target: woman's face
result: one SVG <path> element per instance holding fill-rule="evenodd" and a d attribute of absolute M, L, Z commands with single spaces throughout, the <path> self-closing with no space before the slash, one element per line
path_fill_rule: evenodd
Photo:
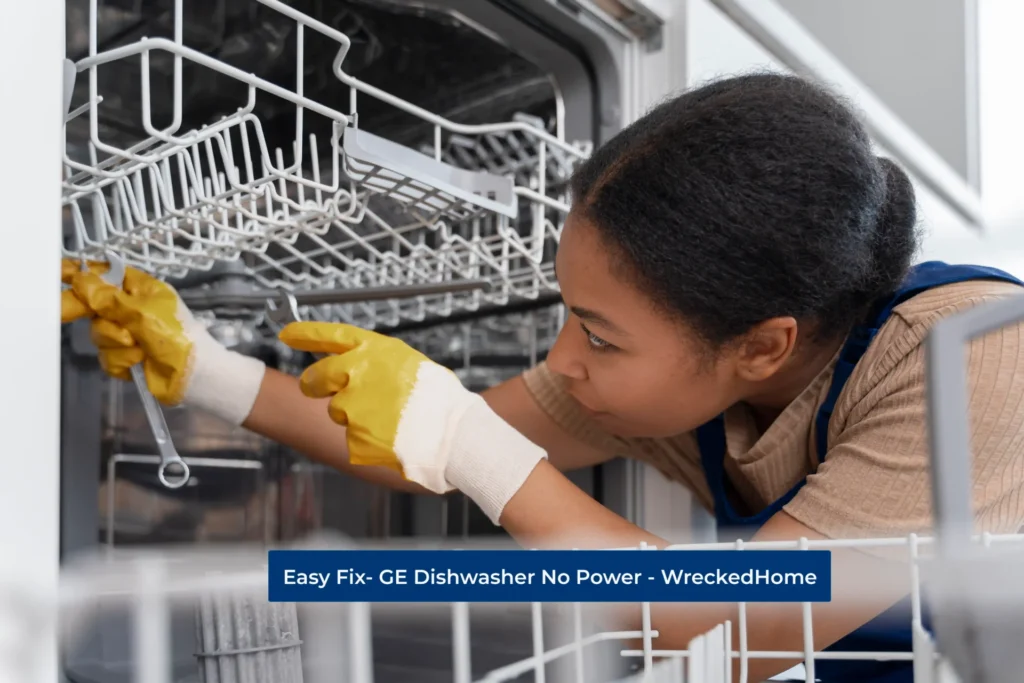
<path fill-rule="evenodd" d="M 686 327 L 657 309 L 645 295 L 612 270 L 613 254 L 601 243 L 597 231 L 578 216 L 570 215 L 565 225 L 556 258 L 556 272 L 569 316 L 546 360 L 550 369 L 566 378 L 566 388 L 603 429 L 622 437 L 668 437 L 688 431 L 713 418 L 737 400 L 742 388 L 733 363 L 727 354 L 712 362 L 701 356 L 701 347 Z"/>

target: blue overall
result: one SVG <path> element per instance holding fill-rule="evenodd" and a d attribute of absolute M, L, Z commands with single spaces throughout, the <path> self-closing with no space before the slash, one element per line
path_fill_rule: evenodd
<path fill-rule="evenodd" d="M 879 302 L 865 321 L 854 329 L 845 342 L 836 365 L 831 387 L 816 416 L 815 429 L 819 464 L 827 455 L 828 424 L 837 401 L 847 380 L 879 330 L 897 305 L 928 289 L 969 280 L 998 280 L 1024 285 L 1020 280 L 1004 272 L 987 267 L 950 265 L 940 262 L 927 262 L 914 267 L 900 289 L 892 296 Z M 734 512 L 727 495 L 724 462 L 726 443 L 723 415 L 698 428 L 697 435 L 704 470 L 714 501 L 718 528 L 736 531 L 729 539 L 751 535 L 795 496 L 807 480 L 800 481 L 787 493 L 756 515 L 745 517 Z M 911 651 L 911 607 L 907 598 L 827 649 L 834 651 Z M 816 678 L 824 683 L 909 683 L 913 680 L 911 662 L 837 661 L 819 660 L 816 664 Z M 929 621 L 923 610 L 922 619 L 927 629 Z"/>

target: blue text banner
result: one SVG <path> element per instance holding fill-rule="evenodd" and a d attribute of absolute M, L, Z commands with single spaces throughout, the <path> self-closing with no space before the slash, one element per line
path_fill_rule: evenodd
<path fill-rule="evenodd" d="M 268 562 L 269 600 L 285 602 L 786 602 L 828 602 L 831 598 L 831 552 L 822 550 L 783 551 L 545 550 L 270 550 Z"/>

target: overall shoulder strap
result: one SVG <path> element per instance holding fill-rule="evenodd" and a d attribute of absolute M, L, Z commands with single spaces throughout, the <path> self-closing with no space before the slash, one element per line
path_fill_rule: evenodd
<path fill-rule="evenodd" d="M 899 289 L 890 297 L 881 301 L 872 312 L 869 325 L 876 330 L 881 327 L 891 314 L 893 309 L 909 299 L 927 290 L 946 285 L 975 280 L 991 280 L 1007 282 L 1024 286 L 1024 282 L 1004 271 L 988 267 L 972 265 L 953 265 L 938 261 L 923 262 L 914 267 Z"/>
<path fill-rule="evenodd" d="M 816 444 L 819 462 L 824 462 L 827 452 L 827 438 L 829 421 L 841 392 L 854 369 L 880 328 L 889 317 L 896 306 L 919 293 L 939 286 L 972 280 L 992 279 L 1024 285 L 1022 281 L 1002 271 L 978 266 L 953 266 L 939 262 L 927 262 L 915 267 L 898 290 L 879 302 L 863 324 L 853 329 L 840 353 L 829 391 L 815 418 Z M 696 429 L 702 465 L 715 502 L 716 519 L 721 527 L 758 527 L 796 495 L 806 480 L 799 481 L 789 492 L 756 515 L 744 518 L 732 509 L 725 492 L 724 460 L 726 448 L 723 414 Z"/>
<path fill-rule="evenodd" d="M 864 354 L 879 330 L 883 326 L 897 306 L 920 293 L 941 286 L 976 280 L 995 280 L 1024 286 L 1024 282 L 1008 273 L 994 268 L 971 265 L 953 265 L 938 261 L 923 262 L 914 267 L 899 289 L 890 296 L 882 299 L 872 310 L 866 321 L 852 331 L 840 353 L 829 392 L 816 417 L 816 441 L 819 463 L 824 462 L 827 452 L 827 435 L 829 422 L 839 396 L 858 362 Z"/>

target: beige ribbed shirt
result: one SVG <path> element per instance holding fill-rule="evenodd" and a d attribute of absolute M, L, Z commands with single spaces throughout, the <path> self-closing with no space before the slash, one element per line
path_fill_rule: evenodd
<path fill-rule="evenodd" d="M 743 405 L 733 406 L 725 415 L 727 450 L 724 468 L 738 498 L 740 514 L 756 514 L 807 475 L 807 483 L 784 509 L 804 525 L 830 538 L 862 538 L 930 532 L 931 511 L 923 339 L 935 321 L 978 304 L 1021 293 L 1021 288 L 1005 283 L 978 281 L 945 286 L 924 292 L 897 307 L 854 370 L 838 400 L 829 426 L 827 458 L 820 468 L 815 448 L 814 417 L 830 386 L 835 361 L 822 371 L 762 435 Z M 1020 324 L 983 336 L 969 345 L 969 399 L 973 455 L 973 497 L 978 532 L 1009 533 L 1024 529 L 1024 324 Z M 540 406 L 566 431 L 607 451 L 648 462 L 668 478 L 687 487 L 708 510 L 712 510 L 711 496 L 703 472 L 695 435 L 689 432 L 670 439 L 617 438 L 605 433 L 588 419 L 562 389 L 561 379 L 542 363 L 525 374 L 526 385 Z"/>

